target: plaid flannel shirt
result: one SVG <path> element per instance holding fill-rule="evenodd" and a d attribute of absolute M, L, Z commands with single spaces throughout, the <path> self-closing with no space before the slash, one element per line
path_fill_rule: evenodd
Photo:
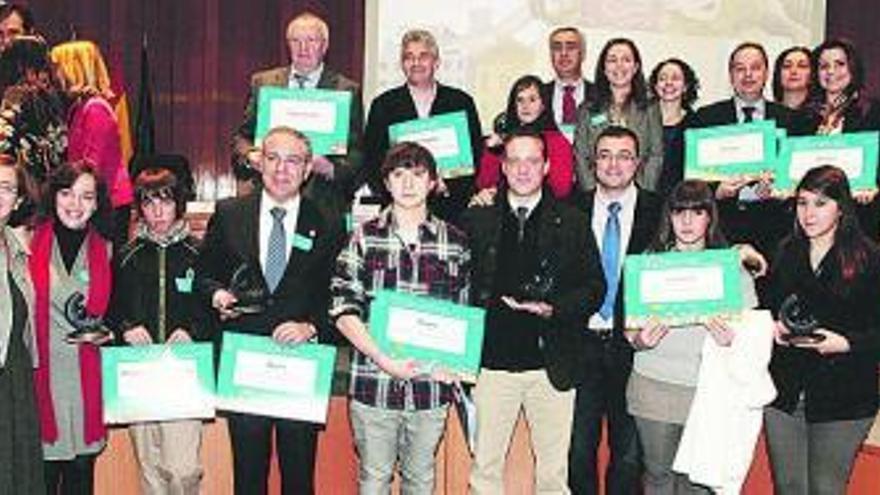
<path fill-rule="evenodd" d="M 464 304 L 468 304 L 470 259 L 465 233 L 431 215 L 419 226 L 418 245 L 410 246 L 398 235 L 390 207 L 376 218 L 364 224 L 352 233 L 347 245 L 338 256 L 331 284 L 332 300 L 330 314 L 334 321 L 343 315 L 354 314 L 366 323 L 369 318 L 369 305 L 376 291 L 383 289 L 400 291 Z M 351 369 L 350 396 L 357 401 L 375 407 L 390 409 L 424 410 L 447 404 L 452 400 L 451 388 L 429 379 L 398 380 L 383 372 L 373 360 L 355 349 Z"/>

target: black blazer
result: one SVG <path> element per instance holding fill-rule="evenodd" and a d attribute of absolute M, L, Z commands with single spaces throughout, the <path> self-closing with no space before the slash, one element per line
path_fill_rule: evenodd
<path fill-rule="evenodd" d="M 690 127 L 698 128 L 734 124 L 738 122 L 733 98 L 729 98 L 702 107 L 698 110 L 690 123 Z M 778 127 L 785 128 L 789 135 L 806 135 L 811 134 L 811 125 L 808 119 L 801 114 L 774 102 L 765 100 L 766 119 L 776 121 Z"/>
<path fill-rule="evenodd" d="M 546 345 L 542 349 L 547 374 L 554 387 L 560 390 L 566 390 L 576 386 L 582 381 L 585 367 L 583 350 L 585 343 L 584 321 L 601 306 L 604 295 L 605 283 L 597 248 L 586 217 L 580 212 L 555 200 L 546 190 L 541 204 L 533 214 L 540 214 L 538 256 L 555 261 L 557 280 L 547 301 L 555 308 L 554 316 L 546 322 L 544 333 Z M 497 203 L 493 206 L 468 208 L 462 216 L 462 223 L 469 236 L 474 270 L 471 279 L 473 304 L 488 308 L 504 294 L 495 294 L 494 285 L 502 232 L 502 220 L 506 206 Z M 493 345 L 488 341 L 483 345 Z"/>
<path fill-rule="evenodd" d="M 655 237 L 662 213 L 663 199 L 657 194 L 647 190 L 639 189 L 636 201 L 632 228 L 626 250 L 626 254 L 639 254 L 644 252 L 649 246 Z M 624 320 L 623 289 L 623 281 L 621 277 L 615 302 L 614 315 L 614 324 L 615 339 L 623 339 Z M 588 226 L 592 235 L 592 225 L 594 201 L 596 192 L 593 188 L 580 199 L 578 206 L 589 218 Z M 601 243 L 601 239 L 593 239 L 597 246 Z"/>
<path fill-rule="evenodd" d="M 276 290 L 269 295 L 266 309 L 263 313 L 245 315 L 225 322 L 215 321 L 219 329 L 270 336 L 278 324 L 289 321 L 313 323 L 319 330 L 319 340 L 328 342 L 327 310 L 329 299 L 329 284 L 331 267 L 341 238 L 340 228 L 327 221 L 312 201 L 303 197 L 300 204 L 296 230 L 296 234 L 311 241 L 311 246 L 299 248 L 295 245 L 291 251 L 286 270 Z M 228 288 L 234 271 L 244 263 L 257 275 L 267 293 L 268 287 L 262 275 L 259 250 L 259 217 L 261 190 L 257 189 L 247 197 L 226 199 L 218 202 L 214 214 L 210 220 L 196 271 L 196 287 L 208 306 L 216 289 Z"/>
<path fill-rule="evenodd" d="M 811 422 L 846 420 L 873 417 L 878 409 L 878 383 L 877 362 L 880 351 L 880 252 L 875 246 L 869 251 L 865 266 L 847 286 L 848 294 L 840 295 L 830 291 L 831 284 L 841 276 L 841 268 L 836 259 L 837 251 L 833 247 L 822 261 L 817 276 L 811 269 L 807 246 L 787 243 L 774 262 L 770 282 L 770 306 L 777 318 L 781 304 L 790 294 L 796 294 L 804 307 L 818 320 L 821 326 L 844 336 L 849 342 L 852 351 L 842 354 L 822 356 L 813 351 L 775 345 L 770 370 L 779 393 L 772 406 L 792 414 L 797 404 L 800 394 L 804 393 L 806 418 Z"/>
<path fill-rule="evenodd" d="M 388 128 L 394 124 L 404 122 L 418 118 L 418 114 L 407 85 L 405 84 L 380 94 L 371 103 L 364 135 L 364 160 L 359 183 L 367 182 L 374 193 L 388 199 L 381 178 L 380 168 L 389 147 Z M 438 83 L 435 99 L 430 110 L 432 116 L 464 110 L 467 115 L 474 167 L 478 167 L 483 147 L 481 125 L 474 101 L 471 96 L 459 89 Z M 468 176 L 464 178 L 446 181 L 453 205 L 441 205 L 436 209 L 432 210 L 444 219 L 451 219 L 463 209 L 473 190 L 473 177 Z M 446 210 L 453 211 L 454 215 L 447 215 Z"/>

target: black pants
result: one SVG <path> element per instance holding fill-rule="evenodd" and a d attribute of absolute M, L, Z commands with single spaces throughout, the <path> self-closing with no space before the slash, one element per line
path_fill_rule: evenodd
<path fill-rule="evenodd" d="M 68 461 L 44 461 L 45 482 L 47 495 L 91 495 L 94 491 L 94 468 L 96 455 L 82 455 Z"/>
<path fill-rule="evenodd" d="M 572 494 L 599 494 L 598 450 L 601 437 L 603 416 L 608 420 L 608 442 L 611 454 L 608 469 L 605 474 L 606 488 L 605 493 L 627 495 L 639 493 L 641 470 L 640 453 L 637 432 L 634 420 L 627 412 L 625 390 L 631 367 L 632 353 L 627 344 L 619 337 L 615 340 L 604 341 L 597 338 L 591 338 L 588 343 L 589 369 L 584 381 L 577 390 L 569 456 L 569 487 Z"/>
<path fill-rule="evenodd" d="M 234 471 L 234 493 L 238 495 L 265 495 L 268 490 L 267 486 L 271 454 L 273 425 L 276 435 L 276 446 L 281 478 L 281 493 L 285 495 L 305 495 L 314 493 L 314 470 L 317 441 L 317 426 L 309 423 L 244 414 L 229 414 L 227 417 L 232 447 Z"/>

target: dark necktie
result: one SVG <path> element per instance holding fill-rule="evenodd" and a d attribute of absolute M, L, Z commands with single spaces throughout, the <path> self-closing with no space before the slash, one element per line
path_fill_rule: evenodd
<path fill-rule="evenodd" d="M 608 216 L 605 227 L 603 238 L 601 258 L 604 273 L 607 286 L 604 301 L 598 313 L 607 321 L 613 314 L 613 310 L 618 289 L 620 244 L 620 230 L 619 213 L 622 207 L 620 203 L 615 201 L 608 205 Z"/>
<path fill-rule="evenodd" d="M 267 247 L 265 269 L 265 276 L 267 284 L 271 292 L 274 292 L 280 282 L 286 268 L 287 262 L 287 240 L 283 220 L 287 212 L 284 208 L 278 207 L 273 207 L 270 211 L 273 218 L 273 222 L 268 241 Z"/>
<path fill-rule="evenodd" d="M 757 107 L 751 106 L 743 106 L 742 111 L 744 118 L 743 123 L 749 123 L 754 121 L 754 115 Z"/>
<path fill-rule="evenodd" d="M 562 124 L 576 124 L 576 103 L 574 95 L 575 87 L 574 85 L 563 85 L 562 110 Z"/>
<path fill-rule="evenodd" d="M 528 215 L 528 208 L 520 206 L 516 208 L 516 215 L 518 222 L 518 241 L 521 243 L 524 237 L 524 232 Z"/>
<path fill-rule="evenodd" d="M 305 75 L 295 73 L 293 77 L 297 85 L 297 88 L 302 89 L 306 88 L 305 87 L 306 82 L 308 81 L 308 77 Z"/>

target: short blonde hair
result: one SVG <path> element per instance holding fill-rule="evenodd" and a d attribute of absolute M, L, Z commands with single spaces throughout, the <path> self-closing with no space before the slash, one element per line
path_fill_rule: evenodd
<path fill-rule="evenodd" d="M 423 29 L 414 29 L 405 32 L 401 39 L 400 52 L 400 58 L 403 59 L 406 48 L 410 43 L 423 43 L 433 55 L 435 58 L 439 58 L 439 48 L 435 38 L 431 32 Z"/>
<path fill-rule="evenodd" d="M 329 41 L 329 26 L 322 18 L 311 12 L 303 12 L 295 17 L 289 22 L 285 32 L 287 38 L 290 38 L 292 30 L 297 27 L 317 27 L 325 41 Z"/>
<path fill-rule="evenodd" d="M 95 43 L 87 40 L 65 42 L 56 46 L 50 52 L 51 59 L 57 67 L 59 76 L 65 91 L 79 95 L 98 95 L 108 99 L 114 98 L 114 94 L 111 88 L 111 80 L 106 65 L 99 48 Z"/>

